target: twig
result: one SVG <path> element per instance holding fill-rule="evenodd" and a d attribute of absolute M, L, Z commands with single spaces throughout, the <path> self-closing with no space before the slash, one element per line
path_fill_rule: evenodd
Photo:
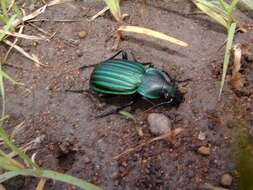
<path fill-rule="evenodd" d="M 130 148 L 129 148 L 118 155 L 114 157 L 113 156 L 113 160 L 117 160 L 116 161 L 130 154 L 140 150 L 143 147 L 152 143 L 156 141 L 163 140 L 169 140 L 167 141 L 172 142 L 176 139 L 176 135 L 182 132 L 184 130 L 181 128 L 177 128 L 172 131 L 166 134 L 158 136 L 158 137 L 153 138 L 138 145 L 134 147 Z"/>
<path fill-rule="evenodd" d="M 26 21 L 30 23 L 33 22 L 45 22 L 43 21 L 52 22 L 81 22 L 81 20 L 77 20 L 65 19 L 34 19 L 32 20 Z"/>
<path fill-rule="evenodd" d="M 93 21 L 94 20 L 98 17 L 102 15 L 107 11 L 109 10 L 109 7 L 104 7 L 103 9 L 90 18 L 89 21 Z"/>
<path fill-rule="evenodd" d="M 125 156 L 127 156 L 127 155 L 137 151 L 143 147 L 152 143 L 156 141 L 165 139 L 170 137 L 171 133 L 170 133 L 163 135 L 153 138 L 138 145 L 134 147 L 130 148 L 129 148 L 118 155 L 114 157 L 113 156 L 113 160 L 118 160 Z"/>
<path fill-rule="evenodd" d="M 44 30 L 36 25 L 32 23 L 28 22 L 28 26 L 29 25 L 33 27 L 39 31 L 40 32 L 46 35 L 52 36 L 50 35 L 53 35 L 48 32 Z"/>

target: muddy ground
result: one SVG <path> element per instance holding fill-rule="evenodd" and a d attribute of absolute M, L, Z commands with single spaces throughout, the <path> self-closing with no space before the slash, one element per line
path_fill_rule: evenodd
<path fill-rule="evenodd" d="M 144 112 L 150 105 L 145 102 L 138 103 L 131 111 L 144 131 L 144 137 L 139 137 L 132 122 L 119 115 L 113 115 L 100 119 L 94 119 L 94 116 L 121 103 L 122 99 L 112 98 L 105 104 L 102 99 L 93 98 L 86 94 L 66 93 L 65 89 L 88 89 L 88 81 L 92 68 L 80 72 L 75 69 L 81 66 L 97 63 L 112 55 L 113 35 L 117 25 L 108 12 L 91 23 L 87 20 L 103 8 L 103 4 L 98 1 L 80 1 L 49 7 L 40 18 L 45 18 L 50 21 L 32 23 L 48 32 L 57 34 L 48 42 L 39 42 L 23 41 L 19 43 L 25 50 L 38 55 L 43 63 L 47 63 L 49 67 L 42 67 L 38 68 L 18 53 L 12 53 L 8 63 L 19 68 L 6 67 L 7 72 L 17 80 L 24 83 L 30 92 L 25 91 L 24 88 L 7 86 L 7 112 L 10 116 L 8 131 L 17 124 L 25 120 L 26 127 L 16 137 L 18 143 L 22 145 L 40 136 L 44 137 L 42 142 L 35 148 L 29 151 L 29 155 L 37 151 L 36 162 L 43 167 L 56 170 L 82 178 L 100 186 L 107 190 L 132 190 L 157 189 L 187 190 L 205 189 L 207 183 L 216 186 L 220 186 L 220 177 L 225 173 L 231 173 L 233 177 L 233 182 L 230 189 L 237 189 L 238 183 L 235 165 L 232 156 L 233 129 L 229 127 L 234 120 L 235 110 L 241 110 L 248 128 L 252 127 L 253 85 L 252 87 L 253 69 L 252 60 L 246 59 L 243 74 L 247 84 L 243 87 L 244 93 L 235 93 L 230 85 L 226 83 L 221 101 L 218 101 L 220 74 L 224 49 L 219 50 L 222 46 L 226 38 L 226 30 L 203 15 L 193 14 L 196 10 L 190 2 L 182 0 L 167 1 L 163 0 L 152 1 L 146 0 L 122 1 L 122 12 L 130 15 L 126 22 L 132 25 L 143 26 L 169 34 L 189 43 L 189 47 L 184 48 L 161 41 L 147 38 L 137 35 L 124 35 L 124 39 L 120 44 L 120 49 L 127 49 L 132 51 L 140 62 L 152 62 L 156 66 L 165 70 L 179 80 L 191 78 L 191 82 L 180 85 L 180 89 L 185 92 L 185 100 L 177 109 L 166 106 L 152 110 L 151 112 L 163 113 L 173 121 L 173 128 L 184 128 L 183 132 L 179 134 L 176 141 L 172 144 L 162 141 L 156 142 L 144 148 L 117 161 L 111 159 L 126 149 L 153 137 L 147 128 L 146 118 L 150 112 Z M 32 178 L 17 178 L 5 184 L 8 190 L 35 190 L 36 180 Z M 73 189 L 69 185 L 48 181 L 45 189 L 52 190 Z M 236 38 L 237 42 L 253 43 L 253 31 L 244 34 L 238 33 Z M 253 14 L 237 11 L 237 15 L 240 20 L 247 23 L 252 22 Z M 201 146 L 210 146 L 210 156 L 200 155 L 196 150 Z M 38 30 L 28 24 L 25 30 L 25 34 L 38 34 Z M 42 5 L 40 1 L 31 6 L 28 0 L 25 6 L 28 12 Z M 54 22 L 49 20 L 70 19 L 79 22 Z M 201 131 L 206 135 L 205 140 L 199 140 L 198 136 Z M 78 34 L 83 31 L 87 32 L 87 36 L 81 39 Z M 7 47 L 1 47 L 3 52 Z"/>

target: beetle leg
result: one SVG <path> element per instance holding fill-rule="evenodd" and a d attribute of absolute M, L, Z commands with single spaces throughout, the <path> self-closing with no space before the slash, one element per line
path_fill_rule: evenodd
<path fill-rule="evenodd" d="M 133 52 L 134 51 L 130 51 L 130 53 L 132 57 L 133 61 L 138 62 L 138 61 L 135 56 Z M 149 62 L 142 62 L 141 64 L 145 65 L 149 65 L 150 67 L 154 67 L 153 63 Z"/>
<path fill-rule="evenodd" d="M 181 80 L 174 80 L 178 83 L 183 83 L 188 82 L 193 80 L 190 78 L 187 79 Z"/>
<path fill-rule="evenodd" d="M 193 80 L 190 78 L 182 80 L 178 80 L 171 78 L 169 74 L 167 73 L 169 72 L 163 71 L 168 77 L 171 81 L 179 83 L 183 83 L 188 82 Z"/>
<path fill-rule="evenodd" d="M 82 93 L 90 91 L 88 90 L 90 89 L 82 90 L 76 90 L 66 89 L 65 92 L 79 93 Z"/>
<path fill-rule="evenodd" d="M 171 81 L 175 82 L 176 80 L 171 77 L 168 72 L 167 72 L 163 70 L 163 71 Z"/>
<path fill-rule="evenodd" d="M 133 61 L 138 62 L 133 52 L 131 50 L 130 53 L 132 57 Z"/>
<path fill-rule="evenodd" d="M 95 118 L 102 118 L 110 115 L 115 114 L 122 110 L 123 109 L 124 109 L 134 104 L 136 102 L 134 101 L 130 101 L 130 102 L 113 110 L 112 110 L 109 112 L 105 113 L 95 116 Z"/>
<path fill-rule="evenodd" d="M 83 70 L 90 67 L 93 67 L 100 64 L 101 62 L 98 63 L 89 65 L 85 65 L 78 68 L 78 70 L 82 71 Z M 123 50 L 119 50 L 118 52 L 109 58 L 108 57 L 105 61 L 112 59 L 113 59 L 121 53 L 123 54 Z"/>
<path fill-rule="evenodd" d="M 153 106 L 157 105 L 149 99 L 145 97 L 142 97 L 142 99 L 143 99 L 151 104 L 153 105 L 151 106 Z"/>
<path fill-rule="evenodd" d="M 109 58 L 108 57 L 105 61 L 112 59 L 113 59 L 121 53 L 123 53 L 123 50 L 119 50 L 118 52 Z"/>
<path fill-rule="evenodd" d="M 123 51 L 122 52 L 122 59 L 124 60 L 128 60 L 128 56 L 127 52 Z"/>

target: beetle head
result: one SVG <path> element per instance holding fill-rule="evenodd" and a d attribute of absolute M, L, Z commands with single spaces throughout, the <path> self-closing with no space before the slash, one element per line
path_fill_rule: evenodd
<path fill-rule="evenodd" d="M 182 93 L 178 90 L 176 85 L 174 84 L 170 85 L 166 84 L 168 85 L 164 85 L 162 92 L 163 95 L 166 100 L 167 101 L 172 105 L 178 107 L 181 102 L 182 102 L 184 98 L 183 97 L 183 93 Z"/>

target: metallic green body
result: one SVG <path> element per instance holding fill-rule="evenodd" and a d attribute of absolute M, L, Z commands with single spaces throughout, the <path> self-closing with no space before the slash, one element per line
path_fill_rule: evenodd
<path fill-rule="evenodd" d="M 125 95 L 130 95 L 136 93 L 138 93 L 144 97 L 149 99 L 170 98 L 175 98 L 178 93 L 175 85 L 170 79 L 166 73 L 156 68 L 152 67 L 146 67 L 140 63 L 132 61 L 121 59 L 109 59 L 96 66 L 94 69 L 90 79 L 90 88 L 94 91 L 98 93 L 106 94 Z"/>
<path fill-rule="evenodd" d="M 110 59 L 96 66 L 91 76 L 90 81 L 90 87 L 93 91 L 104 94 L 128 95 L 134 94 L 137 90 L 140 84 L 141 84 L 141 80 L 143 76 L 145 73 L 146 69 L 142 64 L 131 61 L 125 60 Z"/>

